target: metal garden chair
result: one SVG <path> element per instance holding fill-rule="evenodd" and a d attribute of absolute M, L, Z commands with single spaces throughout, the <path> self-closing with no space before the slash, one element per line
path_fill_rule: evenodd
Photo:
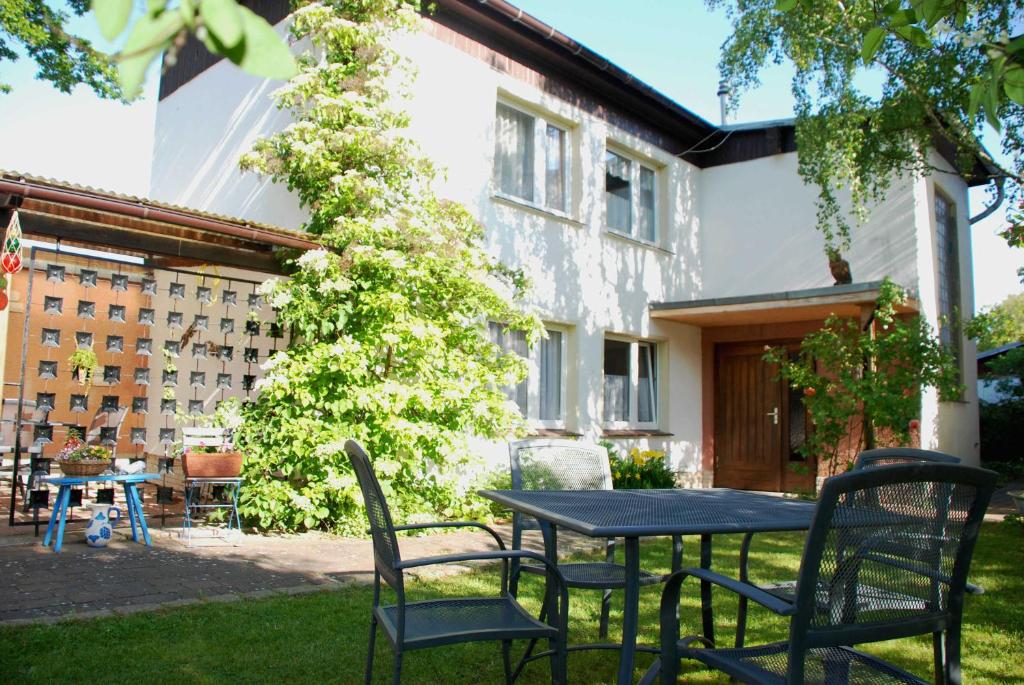
<path fill-rule="evenodd" d="M 961 460 L 957 457 L 941 452 L 911 448 L 879 448 L 860 452 L 853 466 L 854 471 L 891 465 L 919 463 L 936 463 L 959 464 Z M 791 580 L 762 584 L 753 584 L 758 588 L 787 601 L 792 601 L 795 595 L 796 581 Z M 900 601 L 904 598 L 889 596 L 883 590 L 862 584 L 858 591 L 862 603 L 869 602 L 876 605 Z M 741 595 L 739 601 L 735 647 L 744 646 L 748 605 L 748 600 Z M 749 553 L 753 534 L 746 534 L 743 539 L 740 552 L 740 582 L 752 584 L 749 578 Z M 935 674 L 942 672 L 942 638 L 937 634 L 934 638 L 935 666 Z M 982 591 L 976 586 L 968 584 L 968 592 L 979 595 Z"/>
<path fill-rule="evenodd" d="M 512 490 L 612 490 L 613 484 L 607 450 L 599 446 L 571 440 L 529 439 L 509 443 L 511 468 Z M 614 562 L 615 540 L 610 538 L 606 544 L 605 562 L 585 562 L 558 564 L 569 588 L 603 590 L 599 634 L 602 639 L 607 637 L 612 590 L 625 588 L 625 567 Z M 536 530 L 542 528 L 535 519 L 516 512 L 513 516 L 512 549 L 521 549 L 523 530 Z M 520 572 L 544 574 L 544 568 L 528 564 L 521 564 L 513 560 L 511 587 L 514 595 L 517 591 Z M 682 536 L 673 536 L 672 571 L 681 568 Z M 664 580 L 664 576 L 643 572 L 641 585 L 657 584 Z"/>
<path fill-rule="evenodd" d="M 908 683 L 926 685 L 927 681 L 854 649 L 852 645 L 924 634 L 944 635 L 945 659 L 941 680 L 952 685 L 961 683 L 960 652 L 962 613 L 968 571 L 978 533 L 997 478 L 991 471 L 943 463 L 918 463 L 858 470 L 828 480 L 823 487 L 803 554 L 795 595 L 791 601 L 709 570 L 687 569 L 675 574 L 667 581 L 661 604 L 661 660 L 648 671 L 640 683 L 650 685 L 660 674 L 661 684 L 676 684 L 680 658 L 695 659 L 746 683 Z M 690 647 L 698 638 L 679 639 L 679 624 L 676 615 L 682 583 L 691 576 L 711 582 L 759 604 L 790 621 L 789 640 L 755 647 L 722 649 Z M 874 604 L 861 602 L 860 589 L 867 583 L 903 601 Z"/>
<path fill-rule="evenodd" d="M 505 682 L 513 682 L 510 654 L 511 640 L 549 640 L 550 649 L 531 658 L 551 657 L 552 683 L 562 685 L 567 683 L 566 628 L 568 617 L 568 591 L 559 570 L 541 555 L 532 552 L 507 550 L 499 535 L 487 526 L 473 522 L 445 522 L 394 526 L 386 501 L 367 454 L 357 442 L 350 440 L 344 445 L 361 488 L 369 521 L 374 553 L 374 593 L 365 681 L 367 685 L 371 682 L 376 632 L 379 624 L 394 648 L 393 684 L 400 683 L 403 652 L 412 650 L 475 641 L 501 641 Z M 502 560 L 501 589 L 499 597 L 448 598 L 415 602 L 406 601 L 404 571 L 442 563 L 461 563 L 473 560 Z M 487 531 L 496 541 L 498 551 L 453 554 L 406 560 L 402 560 L 395 531 L 447 527 L 475 527 Z M 557 604 L 549 614 L 558 617 L 553 625 L 531 616 L 516 600 L 508 588 L 509 559 L 532 559 L 546 566 L 548 582 L 545 605 Z M 395 605 L 383 605 L 380 601 L 382 579 L 396 593 Z"/>

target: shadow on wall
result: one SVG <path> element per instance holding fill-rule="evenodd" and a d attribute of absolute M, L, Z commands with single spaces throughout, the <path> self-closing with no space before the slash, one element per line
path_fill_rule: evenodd
<path fill-rule="evenodd" d="M 250 150 L 258 138 L 282 129 L 291 122 L 290 114 L 276 109 L 271 99 L 272 92 L 281 86 L 280 82 L 254 78 L 221 61 L 211 68 L 199 79 L 169 96 L 158 109 L 150 195 L 155 199 L 202 210 L 298 230 L 305 217 L 296 197 L 284 186 L 272 183 L 270 179 L 254 173 L 241 174 L 238 167 L 239 158 Z"/>
<path fill-rule="evenodd" d="M 702 171 L 700 196 L 705 263 L 705 289 L 701 297 L 735 296 L 827 286 L 833 284 L 824 252 L 824 237 L 817 228 L 815 188 L 804 184 L 796 171 L 796 154 L 786 154 Z M 913 182 L 908 179 L 894 181 L 888 198 L 869 209 L 869 222 L 859 226 L 851 220 L 851 247 L 842 255 L 849 261 L 855 283 L 879 280 L 888 276 L 900 284 L 916 285 L 916 236 Z M 843 207 L 849 207 L 848 193 L 840 193 Z"/>

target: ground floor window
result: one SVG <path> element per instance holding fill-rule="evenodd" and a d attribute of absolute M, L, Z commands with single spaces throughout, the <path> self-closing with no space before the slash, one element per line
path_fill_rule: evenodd
<path fill-rule="evenodd" d="M 509 399 L 515 402 L 524 417 L 546 427 L 564 427 L 565 407 L 564 403 L 566 370 L 566 345 L 567 331 L 553 326 L 546 327 L 546 337 L 541 339 L 533 350 L 528 350 L 523 332 L 510 331 L 502 324 L 491 322 L 489 326 L 491 340 L 504 351 L 514 353 L 527 361 L 528 377 L 516 385 L 504 388 Z"/>
<path fill-rule="evenodd" d="M 608 426 L 627 425 L 642 427 L 655 427 L 658 421 L 658 344 L 650 341 L 631 341 L 606 337 L 604 344 L 604 410 L 603 419 Z"/>

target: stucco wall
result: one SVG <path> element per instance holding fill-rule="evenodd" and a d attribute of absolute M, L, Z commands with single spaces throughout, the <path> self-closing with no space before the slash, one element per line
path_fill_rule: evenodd
<path fill-rule="evenodd" d="M 608 119 L 546 92 L 542 77 L 520 65 L 509 70 L 427 32 L 401 38 L 396 45 L 420 70 L 407 108 L 412 122 L 409 133 L 446 172 L 438 187 L 441 195 L 465 204 L 486 226 L 488 249 L 504 263 L 524 269 L 534 282 L 531 303 L 545 321 L 565 327 L 566 336 L 565 428 L 593 439 L 601 438 L 603 341 L 606 334 L 660 341 L 660 429 L 670 435 L 619 441 L 626 448 L 636 445 L 668 450 L 673 464 L 693 484 L 701 481 L 701 331 L 683 324 L 650 320 L 648 303 L 798 289 L 831 284 L 820 233 L 814 227 L 815 190 L 804 186 L 796 173 L 796 156 L 788 154 L 702 171 L 610 123 Z M 304 214 L 283 187 L 237 171 L 237 160 L 255 138 L 285 126 L 288 117 L 274 110 L 268 96 L 274 87 L 221 63 L 163 100 L 158 109 L 152 188 L 153 197 L 189 206 L 290 227 L 300 226 Z M 500 99 L 558 122 L 570 131 L 570 210 L 563 216 L 495 196 L 492 179 L 496 101 Z M 932 266 L 916 246 L 933 235 L 924 196 L 931 180 L 896 183 L 889 200 L 876 209 L 869 225 L 856 230 L 848 258 L 856 281 L 877 280 L 887 275 L 910 287 L 919 287 L 917 273 L 931 273 Z M 623 148 L 657 170 L 659 239 L 652 246 L 607 232 L 605 225 L 604 154 L 608 143 Z M 932 408 L 932 414 L 967 422 L 973 406 Z M 966 206 L 965 193 L 954 188 L 950 193 L 962 213 Z M 489 450 L 496 464 L 508 458 L 501 445 Z M 952 445 L 954 438 L 943 434 L 937 442 Z M 969 269 L 969 251 L 960 262 Z M 973 301 L 967 290 L 962 301 Z"/>
<path fill-rule="evenodd" d="M 702 297 L 736 296 L 828 286 L 834 284 L 824 252 L 824 236 L 816 227 L 817 188 L 805 185 L 797 172 L 796 152 L 703 170 L 700 180 L 699 201 L 704 269 Z M 842 254 L 849 261 L 854 282 L 876 281 L 888 276 L 905 287 L 916 288 L 917 273 L 915 211 L 912 180 L 895 181 L 887 199 L 873 208 L 868 222 L 851 231 L 851 248 Z"/>

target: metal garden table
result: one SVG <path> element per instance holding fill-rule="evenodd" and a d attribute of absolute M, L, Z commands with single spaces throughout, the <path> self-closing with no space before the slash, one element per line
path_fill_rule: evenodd
<path fill-rule="evenodd" d="M 545 537 L 545 555 L 557 563 L 557 528 L 561 527 L 595 538 L 624 538 L 626 579 L 623 624 L 623 636 L 617 682 L 621 685 L 632 683 L 638 623 L 640 565 L 639 560 L 639 538 L 652 536 L 701 535 L 700 567 L 710 569 L 712 554 L 712 535 L 724 533 L 772 532 L 808 530 L 816 503 L 756 493 L 726 489 L 675 489 L 671 490 L 633 490 L 543 491 L 483 490 L 481 495 L 550 525 L 550 534 Z M 711 583 L 701 582 L 702 621 L 704 637 L 714 641 Z"/>
<path fill-rule="evenodd" d="M 140 497 L 138 493 L 137 485 L 147 480 L 160 478 L 158 473 L 138 473 L 140 474 L 48 477 L 41 478 L 40 482 L 59 486 L 59 490 L 43 542 L 44 546 L 49 546 L 56 525 L 57 533 L 54 549 L 55 553 L 61 551 L 66 520 L 68 516 L 68 506 L 72 486 L 85 484 L 89 482 L 111 482 L 123 484 L 129 520 L 131 524 L 133 540 L 138 542 L 138 529 L 141 529 L 146 546 L 151 546 L 151 541 Z"/>

